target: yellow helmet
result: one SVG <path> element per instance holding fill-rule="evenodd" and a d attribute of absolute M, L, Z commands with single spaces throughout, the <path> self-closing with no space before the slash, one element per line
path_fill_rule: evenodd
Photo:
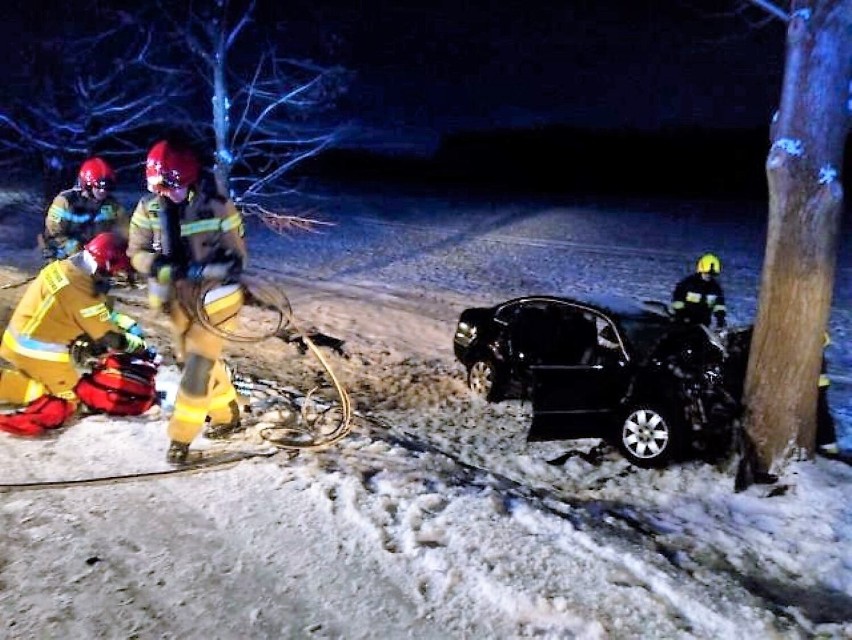
<path fill-rule="evenodd" d="M 701 256 L 698 261 L 696 267 L 696 271 L 701 274 L 708 273 L 712 275 L 718 275 L 721 271 L 721 263 L 718 257 L 713 254 L 708 253 Z"/>

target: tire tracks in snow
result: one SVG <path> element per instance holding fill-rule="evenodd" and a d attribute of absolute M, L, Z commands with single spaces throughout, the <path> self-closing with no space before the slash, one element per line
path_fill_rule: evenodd
<path fill-rule="evenodd" d="M 678 587 L 671 586 L 685 576 L 702 590 L 712 584 L 705 572 L 723 574 L 771 611 L 775 617 L 789 628 L 804 629 L 787 608 L 796 604 L 796 599 L 785 599 L 785 595 L 766 587 L 756 577 L 741 575 L 725 564 L 707 565 L 693 555 L 694 549 L 665 540 L 665 532 L 654 528 L 653 517 L 643 517 L 642 510 L 626 505 L 615 504 L 603 499 L 579 499 L 557 489 L 534 486 L 530 480 L 516 478 L 466 460 L 461 456 L 394 424 L 376 413 L 363 415 L 370 435 L 412 451 L 432 453 L 450 459 L 460 469 L 453 479 L 461 485 L 477 488 L 491 488 L 501 493 L 508 513 L 512 511 L 512 502 L 522 500 L 544 513 L 566 521 L 582 536 L 573 543 L 581 542 L 582 553 L 592 554 L 610 566 L 619 566 L 648 590 L 659 595 L 674 612 L 695 627 L 702 628 L 712 635 L 731 637 L 736 635 L 735 624 L 715 607 L 695 602 Z M 664 564 L 651 563 L 644 555 L 649 550 L 664 560 Z M 610 540 L 601 545 L 591 542 L 601 535 Z M 565 547 L 566 553 L 578 554 L 572 544 Z M 720 593 L 719 597 L 724 600 L 730 593 Z"/>
<path fill-rule="evenodd" d="M 569 250 L 600 254 L 626 256 L 665 258 L 679 262 L 692 260 L 694 256 L 692 251 L 681 251 L 663 250 L 657 247 L 646 247 L 630 246 L 622 244 L 599 244 L 582 241 L 563 240 L 544 238 L 536 238 L 520 235 L 485 232 L 479 235 L 477 239 L 488 242 L 517 246 L 567 251 Z M 359 216 L 346 219 L 361 224 L 365 224 L 395 228 L 431 234 L 435 234 L 435 227 L 426 225 L 385 220 L 370 217 Z M 463 227 L 448 229 L 443 226 L 442 230 L 448 230 L 457 233 L 465 233 L 471 230 Z"/>

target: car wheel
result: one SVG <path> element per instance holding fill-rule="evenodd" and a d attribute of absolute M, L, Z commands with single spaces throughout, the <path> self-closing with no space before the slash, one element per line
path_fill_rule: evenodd
<path fill-rule="evenodd" d="M 681 432 L 665 414 L 649 406 L 641 406 L 633 409 L 623 422 L 619 440 L 619 446 L 624 456 L 634 465 L 647 468 L 664 466 L 672 459 L 678 449 L 681 438 Z"/>
<path fill-rule="evenodd" d="M 486 359 L 474 362 L 468 369 L 468 385 L 475 395 L 487 401 L 493 402 L 499 400 L 498 370 L 492 361 Z"/>

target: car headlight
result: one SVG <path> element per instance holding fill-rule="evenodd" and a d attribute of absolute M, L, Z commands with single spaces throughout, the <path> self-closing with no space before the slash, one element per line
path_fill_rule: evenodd
<path fill-rule="evenodd" d="M 475 339 L 477 332 L 477 328 L 465 322 L 459 322 L 455 336 L 457 341 L 464 344 L 468 344 Z"/>

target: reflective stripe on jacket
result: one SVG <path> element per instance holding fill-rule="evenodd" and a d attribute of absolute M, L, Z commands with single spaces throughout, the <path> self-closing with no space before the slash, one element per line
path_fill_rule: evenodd
<path fill-rule="evenodd" d="M 164 251 L 164 232 L 160 218 L 161 209 L 168 211 L 169 215 L 180 215 L 180 239 L 188 261 L 203 263 L 209 261 L 218 249 L 225 249 L 240 257 L 245 265 L 246 251 L 243 235 L 243 219 L 232 200 L 208 188 L 191 191 L 186 201 L 177 205 L 169 202 L 166 198 L 150 194 L 139 200 L 130 222 L 128 254 L 135 269 L 140 273 L 150 274 L 155 257 Z"/>
<path fill-rule="evenodd" d="M 830 386 L 831 382 L 827 372 L 827 363 L 824 350 L 831 344 L 829 333 L 824 331 L 823 352 L 821 370 L 818 382 L 818 388 L 826 387 Z"/>
<path fill-rule="evenodd" d="M 94 292 L 91 275 L 75 265 L 75 257 L 46 265 L 28 287 L 13 313 L 2 339 L 3 348 L 26 357 L 57 362 L 69 362 L 70 344 L 84 333 L 94 340 L 99 340 L 116 327 L 110 321 L 105 295 Z"/>
<path fill-rule="evenodd" d="M 48 209 L 45 221 L 44 239 L 48 247 L 58 258 L 62 259 L 77 251 L 97 234 L 109 231 L 115 231 L 126 237 L 129 222 L 126 212 L 114 197 L 110 196 L 99 202 L 84 196 L 80 188 L 65 190 L 55 197 Z"/>
<path fill-rule="evenodd" d="M 726 309 L 724 295 L 720 285 L 715 279 L 706 280 L 698 273 L 690 275 L 678 282 L 672 294 L 671 308 L 677 318 L 682 320 L 709 325 L 711 320 L 714 315 L 725 317 Z"/>

